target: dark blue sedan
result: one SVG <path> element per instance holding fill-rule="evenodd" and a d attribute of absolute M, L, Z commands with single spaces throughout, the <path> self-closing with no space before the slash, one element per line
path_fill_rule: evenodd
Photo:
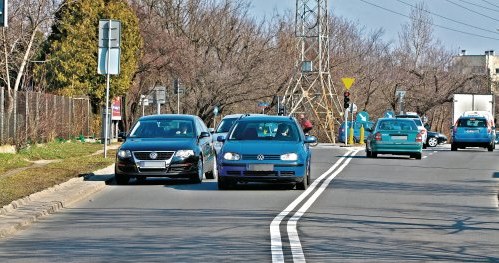
<path fill-rule="evenodd" d="M 310 171 L 311 153 L 308 144 L 313 143 L 317 140 L 314 136 L 305 136 L 297 121 L 293 117 L 279 116 L 246 116 L 239 119 L 230 130 L 226 137 L 220 136 L 216 139 L 224 143 L 217 157 L 218 179 L 218 189 L 225 189 L 230 188 L 239 182 L 296 183 L 296 188 L 303 190 L 307 188 L 310 183 Z"/>
<path fill-rule="evenodd" d="M 127 184 L 132 177 L 140 180 L 144 180 L 149 177 L 187 178 L 193 183 L 200 183 L 204 177 L 213 178 L 213 162 L 215 155 L 210 132 L 202 120 L 197 116 L 177 114 L 155 115 L 141 117 L 135 124 L 116 154 L 115 177 L 117 184 Z"/>

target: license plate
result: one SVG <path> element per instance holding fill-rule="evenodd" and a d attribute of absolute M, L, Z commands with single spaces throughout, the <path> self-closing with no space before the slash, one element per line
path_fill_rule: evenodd
<path fill-rule="evenodd" d="M 140 167 L 143 168 L 163 168 L 163 170 L 166 166 L 165 162 L 163 161 L 141 161 L 140 163 Z"/>
<path fill-rule="evenodd" d="M 391 139 L 394 140 L 407 140 L 407 136 L 391 136 Z"/>
<path fill-rule="evenodd" d="M 476 130 L 466 130 L 467 133 L 477 133 L 480 131 Z"/>
<path fill-rule="evenodd" d="M 274 167 L 274 165 L 272 164 L 249 164 L 248 166 L 248 170 L 251 171 L 273 171 Z"/>

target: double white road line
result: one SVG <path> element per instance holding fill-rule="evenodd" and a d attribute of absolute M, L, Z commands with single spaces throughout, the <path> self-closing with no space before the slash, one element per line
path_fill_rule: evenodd
<path fill-rule="evenodd" d="M 270 226 L 270 227 L 272 262 L 275 263 L 280 262 L 284 262 L 284 258 L 280 228 L 281 223 L 285 218 L 285 217 L 294 212 L 293 216 L 287 220 L 287 233 L 293 258 L 293 262 L 306 262 L 296 227 L 299 220 L 310 207 L 323 192 L 334 178 L 344 169 L 359 150 L 354 151 L 350 151 L 345 154 L 331 167 L 311 184 L 307 190 L 303 193 L 274 218 Z M 298 210 L 294 210 L 300 203 L 304 203 Z"/>

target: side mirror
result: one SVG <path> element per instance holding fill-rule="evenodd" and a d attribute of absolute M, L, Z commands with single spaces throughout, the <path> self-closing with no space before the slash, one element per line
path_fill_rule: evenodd
<path fill-rule="evenodd" d="M 368 127 L 369 128 L 365 128 L 366 133 L 367 132 L 371 132 L 372 134 L 373 129 Z"/>
<path fill-rule="evenodd" d="M 199 139 L 209 137 L 212 135 L 208 132 L 201 132 L 199 136 Z"/>
<path fill-rule="evenodd" d="M 317 142 L 317 138 L 314 136 L 306 136 L 304 142 L 307 143 L 315 143 Z"/>
<path fill-rule="evenodd" d="M 225 140 L 225 136 L 218 136 L 217 139 L 218 142 L 224 142 Z"/>

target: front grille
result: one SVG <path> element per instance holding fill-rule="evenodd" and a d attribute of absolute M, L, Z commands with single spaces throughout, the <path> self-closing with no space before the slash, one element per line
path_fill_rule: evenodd
<path fill-rule="evenodd" d="M 246 155 L 242 155 L 242 159 L 245 160 L 258 160 L 258 158 L 259 154 L 244 154 Z M 280 160 L 280 155 L 263 155 L 264 159 L 262 160 Z"/>
<path fill-rule="evenodd" d="M 295 172 L 293 171 L 281 171 L 280 174 L 282 176 L 294 176 L 295 174 Z"/>
<path fill-rule="evenodd" d="M 275 171 L 245 171 L 242 173 L 246 176 L 277 176 L 277 172 Z"/>
<path fill-rule="evenodd" d="M 239 171 L 227 171 L 227 175 L 229 175 L 240 176 L 241 174 L 241 172 Z"/>
<path fill-rule="evenodd" d="M 166 152 L 164 151 L 160 152 L 156 152 L 157 154 L 157 158 L 155 159 L 151 159 L 150 157 L 150 153 L 153 151 L 136 151 L 134 152 L 133 153 L 134 157 L 139 160 L 167 160 L 171 158 L 174 152 L 170 151 Z"/>

